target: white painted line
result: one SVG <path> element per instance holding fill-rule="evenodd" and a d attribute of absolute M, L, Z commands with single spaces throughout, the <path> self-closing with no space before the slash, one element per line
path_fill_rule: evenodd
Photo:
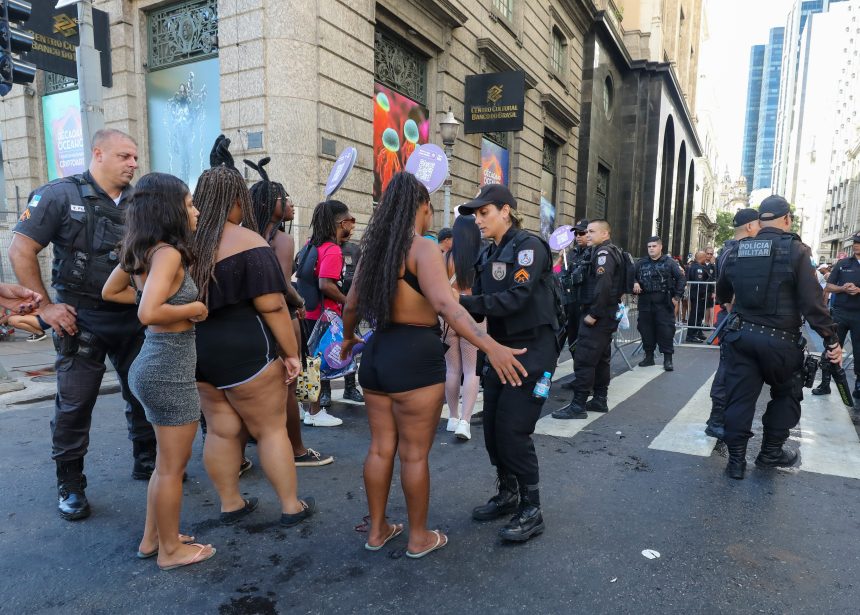
<path fill-rule="evenodd" d="M 654 449 L 708 457 L 714 449 L 716 439 L 704 435 L 704 425 L 710 414 L 711 405 L 710 389 L 714 377 L 713 373 L 676 415 L 653 440 L 648 447 Z"/>
<path fill-rule="evenodd" d="M 611 380 L 608 395 L 608 406 L 611 411 L 661 374 L 665 373 L 661 365 L 647 368 L 636 368 L 626 372 Z M 537 421 L 535 433 L 538 434 L 569 438 L 575 436 L 591 423 L 601 417 L 603 413 L 590 412 L 587 419 L 572 419 L 568 420 L 554 419 L 549 414 Z"/>
<path fill-rule="evenodd" d="M 802 408 L 800 447 L 801 457 L 801 470 L 815 473 L 860 479 L 860 440 L 849 415 L 849 409 L 843 405 L 838 393 L 832 384 L 833 392 L 826 396 L 805 396 Z"/>

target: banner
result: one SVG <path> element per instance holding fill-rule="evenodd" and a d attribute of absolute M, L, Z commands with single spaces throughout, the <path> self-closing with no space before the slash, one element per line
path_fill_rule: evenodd
<path fill-rule="evenodd" d="M 42 107 L 48 177 L 49 181 L 86 171 L 85 154 L 78 90 L 70 90 L 64 92 L 42 97 Z"/>
<path fill-rule="evenodd" d="M 147 100 L 150 146 L 151 170 L 172 174 L 181 179 L 193 190 L 200 174 L 210 166 L 209 153 L 214 142 L 220 133 L 219 59 L 214 58 L 150 72 L 146 76 Z"/>
<path fill-rule="evenodd" d="M 394 174 L 404 169 L 407 161 L 418 145 L 429 143 L 429 129 L 428 110 L 420 104 L 376 82 L 374 86 L 373 115 L 373 141 L 374 169 L 373 201 L 378 202 L 386 186 Z"/>
<path fill-rule="evenodd" d="M 540 230 L 543 237 L 548 239 L 554 230 L 555 226 L 556 210 L 555 198 L 557 190 L 556 177 L 545 169 L 542 169 L 541 174 L 540 224 Z"/>
<path fill-rule="evenodd" d="M 465 103 L 464 134 L 517 131 L 522 130 L 524 121 L 525 89 L 525 73 L 518 71 L 494 73 L 465 76 Z"/>
<path fill-rule="evenodd" d="M 485 138 L 482 138 L 481 145 L 481 165 L 479 181 L 480 186 L 492 184 L 496 184 L 509 185 L 509 153 L 507 149 Z"/>

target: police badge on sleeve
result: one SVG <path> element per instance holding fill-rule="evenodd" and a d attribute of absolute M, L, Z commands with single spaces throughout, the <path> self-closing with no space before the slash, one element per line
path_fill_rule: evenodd
<path fill-rule="evenodd" d="M 507 271 L 506 263 L 502 262 L 492 262 L 492 275 L 493 279 L 497 281 L 501 281 L 505 279 Z"/>
<path fill-rule="evenodd" d="M 518 264 L 522 266 L 529 266 L 533 264 L 534 260 L 534 250 L 529 249 L 527 250 L 522 250 L 518 252 Z"/>

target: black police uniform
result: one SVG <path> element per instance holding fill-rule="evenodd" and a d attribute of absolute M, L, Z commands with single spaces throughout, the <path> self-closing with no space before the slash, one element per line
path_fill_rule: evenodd
<path fill-rule="evenodd" d="M 86 173 L 56 180 L 36 190 L 14 230 L 42 245 L 53 244 L 52 285 L 57 294 L 57 302 L 68 304 L 76 308 L 78 335 L 58 337 L 55 332 L 57 387 L 54 418 L 51 423 L 53 443 L 52 456 L 57 462 L 61 514 L 68 518 L 79 518 L 89 513 L 81 487 L 77 505 L 64 512 L 63 492 L 85 483 L 82 473 L 83 459 L 88 449 L 91 418 L 105 369 L 104 358 L 108 357 L 116 370 L 121 384 L 129 435 L 133 443 L 135 462 L 133 477 L 147 480 L 154 469 L 156 447 L 153 429 L 146 419 L 142 407 L 129 391 L 127 379 L 129 369 L 143 343 L 144 329 L 138 320 L 136 306 L 106 302 L 101 297 L 101 290 L 118 261 L 117 246 L 124 233 L 124 213 L 132 188 L 125 188 L 117 203 Z"/>
<path fill-rule="evenodd" d="M 710 286 L 703 283 L 711 281 L 710 270 L 707 266 L 694 261 L 689 267 L 687 277 L 689 282 L 696 282 L 702 284 L 691 284 L 689 288 L 689 300 L 688 329 L 686 337 L 688 342 L 700 342 L 704 340 L 704 334 L 700 328 L 703 322 L 708 304 L 708 298 L 710 294 Z"/>
<path fill-rule="evenodd" d="M 653 355 L 657 344 L 664 357 L 664 365 L 668 371 L 672 368 L 673 341 L 675 330 L 675 313 L 673 299 L 682 300 L 686 279 L 678 263 L 668 255 L 663 255 L 657 260 L 645 256 L 637 262 L 635 269 L 635 281 L 639 283 L 641 291 L 638 297 L 638 329 L 641 335 L 645 359 L 639 366 L 654 365 Z"/>
<path fill-rule="evenodd" d="M 733 320 L 723 335 L 726 399 L 724 438 L 729 450 L 729 461 L 726 471 L 732 478 L 743 479 L 747 441 L 752 435 L 751 428 L 757 400 L 764 382 L 771 386 L 771 398 L 762 419 L 764 430 L 762 447 L 755 464 L 766 467 L 792 465 L 797 455 L 781 448 L 800 418 L 803 382 L 804 342 L 800 329 L 803 315 L 812 328 L 830 345 L 837 341 L 835 326 L 823 301 L 822 293 L 810 261 L 810 250 L 797 235 L 767 226 L 754 238 L 743 239 L 728 255 L 716 289 L 718 299 L 722 304 L 734 298 Z"/>
<path fill-rule="evenodd" d="M 559 419 L 587 418 L 587 410 L 598 412 L 608 412 L 607 397 L 610 378 L 611 342 L 618 325 L 616 314 L 619 301 L 624 292 L 620 268 L 624 257 L 621 251 L 608 240 L 592 248 L 592 255 L 582 293 L 583 308 L 574 360 L 574 398 L 570 404 L 554 412 L 552 416 Z M 597 322 L 593 325 L 587 325 L 584 318 L 591 315 Z M 593 391 L 594 398 L 589 401 L 587 396 Z"/>
<path fill-rule="evenodd" d="M 541 413 L 544 401 L 533 396 L 535 383 L 545 372 L 554 373 L 559 354 L 557 331 L 561 325 L 559 317 L 560 301 L 552 279 L 551 252 L 545 241 L 533 233 L 511 227 L 497 246 L 484 249 L 479 257 L 473 294 L 460 296 L 460 302 L 478 321 L 486 317 L 489 335 L 498 342 L 511 348 L 526 348 L 528 352 L 517 357 L 529 374 L 519 387 L 503 385 L 494 369 L 484 360 L 478 368 L 483 375 L 483 422 L 486 447 L 492 464 L 497 467 L 500 492 L 485 505 L 474 509 L 473 517 L 481 520 L 492 519 L 506 514 L 517 513 L 500 533 L 503 539 L 521 541 L 543 531 L 544 526 L 540 510 L 538 460 L 531 436 Z"/>
<path fill-rule="evenodd" d="M 590 260 L 590 248 L 574 244 L 567 252 L 567 267 L 563 267 L 560 277 L 563 291 L 563 301 L 565 308 L 566 323 L 565 332 L 566 341 L 572 355 L 573 354 L 578 334 L 582 308 L 581 293 Z"/>
<path fill-rule="evenodd" d="M 836 323 L 840 345 L 844 345 L 846 338 L 850 332 L 853 347 L 860 347 L 860 295 L 851 295 L 845 292 L 837 293 L 832 293 L 833 300 L 832 311 L 833 319 Z M 850 282 L 860 287 L 860 262 L 853 255 L 837 261 L 827 279 L 827 283 L 840 286 Z M 854 397 L 860 397 L 860 362 L 854 361 L 854 369 L 856 378 L 855 385 Z"/>

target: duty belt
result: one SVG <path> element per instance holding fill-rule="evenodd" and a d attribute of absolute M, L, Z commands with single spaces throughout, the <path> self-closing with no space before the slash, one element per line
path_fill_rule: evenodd
<path fill-rule="evenodd" d="M 779 329 L 749 322 L 743 322 L 741 326 L 741 330 L 757 333 L 796 344 L 802 336 L 800 331 L 796 330 L 791 330 Z"/>

